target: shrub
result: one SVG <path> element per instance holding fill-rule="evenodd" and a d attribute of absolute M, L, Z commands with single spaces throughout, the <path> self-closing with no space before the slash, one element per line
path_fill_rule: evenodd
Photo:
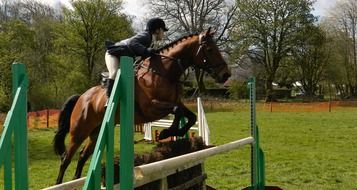
<path fill-rule="evenodd" d="M 6 94 L 2 88 L 0 88 L 0 112 L 8 112 L 10 108 L 10 102 L 9 98 Z"/>
<path fill-rule="evenodd" d="M 247 85 L 247 83 L 242 81 L 238 81 L 234 80 L 234 82 L 233 80 L 228 88 L 229 96 L 232 99 L 244 99 L 248 98 L 249 93 Z"/>

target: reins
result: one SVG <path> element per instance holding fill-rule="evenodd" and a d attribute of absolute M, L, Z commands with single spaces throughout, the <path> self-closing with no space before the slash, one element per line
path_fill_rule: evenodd
<path fill-rule="evenodd" d="M 170 60 L 174 62 L 172 63 L 176 63 L 179 67 L 179 68 L 183 74 L 184 75 L 184 79 L 182 80 L 178 80 L 178 82 L 183 82 L 187 80 L 189 73 L 186 73 L 184 67 L 182 65 L 181 59 L 178 59 L 173 57 L 160 54 L 156 53 L 154 54 L 156 55 L 165 58 L 169 59 Z M 143 68 L 148 70 L 148 71 L 163 77 L 165 77 L 165 75 L 159 72 L 154 69 L 152 69 L 148 67 L 143 64 L 142 59 L 141 62 L 137 64 L 136 69 L 137 70 L 140 68 L 138 67 Z"/>
<path fill-rule="evenodd" d="M 157 54 L 157 55 L 171 60 L 178 65 L 180 69 L 183 74 L 184 77 L 183 80 L 179 80 L 178 82 L 183 82 L 187 80 L 189 73 L 188 71 L 186 74 L 185 70 L 186 71 L 182 65 L 182 63 L 181 59 L 179 59 L 172 57 L 160 54 Z"/>

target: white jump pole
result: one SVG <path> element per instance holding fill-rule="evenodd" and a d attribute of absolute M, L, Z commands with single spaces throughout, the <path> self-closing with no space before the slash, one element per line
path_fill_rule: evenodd
<path fill-rule="evenodd" d="M 77 179 L 60 184 L 53 186 L 42 189 L 44 190 L 69 190 L 78 189 L 82 188 L 85 181 L 86 177 L 82 177 L 82 178 Z"/>
<path fill-rule="evenodd" d="M 215 147 L 210 148 L 176 157 L 156 162 L 140 166 L 134 167 L 135 180 L 135 184 L 139 183 L 141 184 L 145 184 L 151 181 L 159 179 L 166 176 L 164 171 L 168 171 L 177 170 L 177 168 L 185 167 L 185 165 L 202 160 L 215 155 L 226 152 L 233 149 L 239 148 L 245 145 L 250 144 L 254 142 L 254 137 L 248 137 L 239 140 Z"/>

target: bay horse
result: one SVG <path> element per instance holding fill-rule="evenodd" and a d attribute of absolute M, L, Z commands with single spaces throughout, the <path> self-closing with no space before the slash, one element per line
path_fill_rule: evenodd
<path fill-rule="evenodd" d="M 135 108 L 134 123 L 139 124 L 154 121 L 162 118 L 170 114 L 174 114 L 174 120 L 170 128 L 163 130 L 160 134 L 159 138 L 164 139 L 170 136 L 182 136 L 196 123 L 196 115 L 192 112 L 182 103 L 181 99 L 182 91 L 180 79 L 187 68 L 192 67 L 196 69 L 202 69 L 210 74 L 217 82 L 222 83 L 226 81 L 231 75 L 230 71 L 217 46 L 213 38 L 214 32 L 210 28 L 206 31 L 201 33 L 183 37 L 159 49 L 159 53 L 144 60 L 137 66 L 135 74 Z M 60 113 L 58 124 L 58 128 L 53 141 L 55 153 L 61 156 L 61 162 L 58 177 L 56 183 L 58 184 L 62 182 L 65 171 L 70 163 L 73 156 L 84 140 L 88 139 L 87 143 L 80 152 L 74 179 L 80 178 L 84 164 L 93 152 L 105 111 L 105 104 L 107 100 L 106 90 L 103 86 L 99 85 L 89 89 L 81 95 L 76 95 L 69 98 L 64 104 Z M 181 117 L 185 117 L 188 122 L 181 128 L 179 128 L 179 122 Z M 69 144 L 67 150 L 65 144 L 65 139 L 68 132 L 69 134 Z M 115 123 L 119 123 L 119 108 L 115 118 Z"/>

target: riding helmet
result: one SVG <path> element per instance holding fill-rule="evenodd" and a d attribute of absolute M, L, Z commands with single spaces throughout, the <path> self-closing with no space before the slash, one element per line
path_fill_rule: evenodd
<path fill-rule="evenodd" d="M 160 18 L 150 18 L 152 19 L 148 20 L 146 27 L 146 31 L 148 31 L 152 32 L 156 30 L 157 29 L 161 28 L 165 31 L 168 31 L 168 29 L 167 29 L 164 21 Z"/>

